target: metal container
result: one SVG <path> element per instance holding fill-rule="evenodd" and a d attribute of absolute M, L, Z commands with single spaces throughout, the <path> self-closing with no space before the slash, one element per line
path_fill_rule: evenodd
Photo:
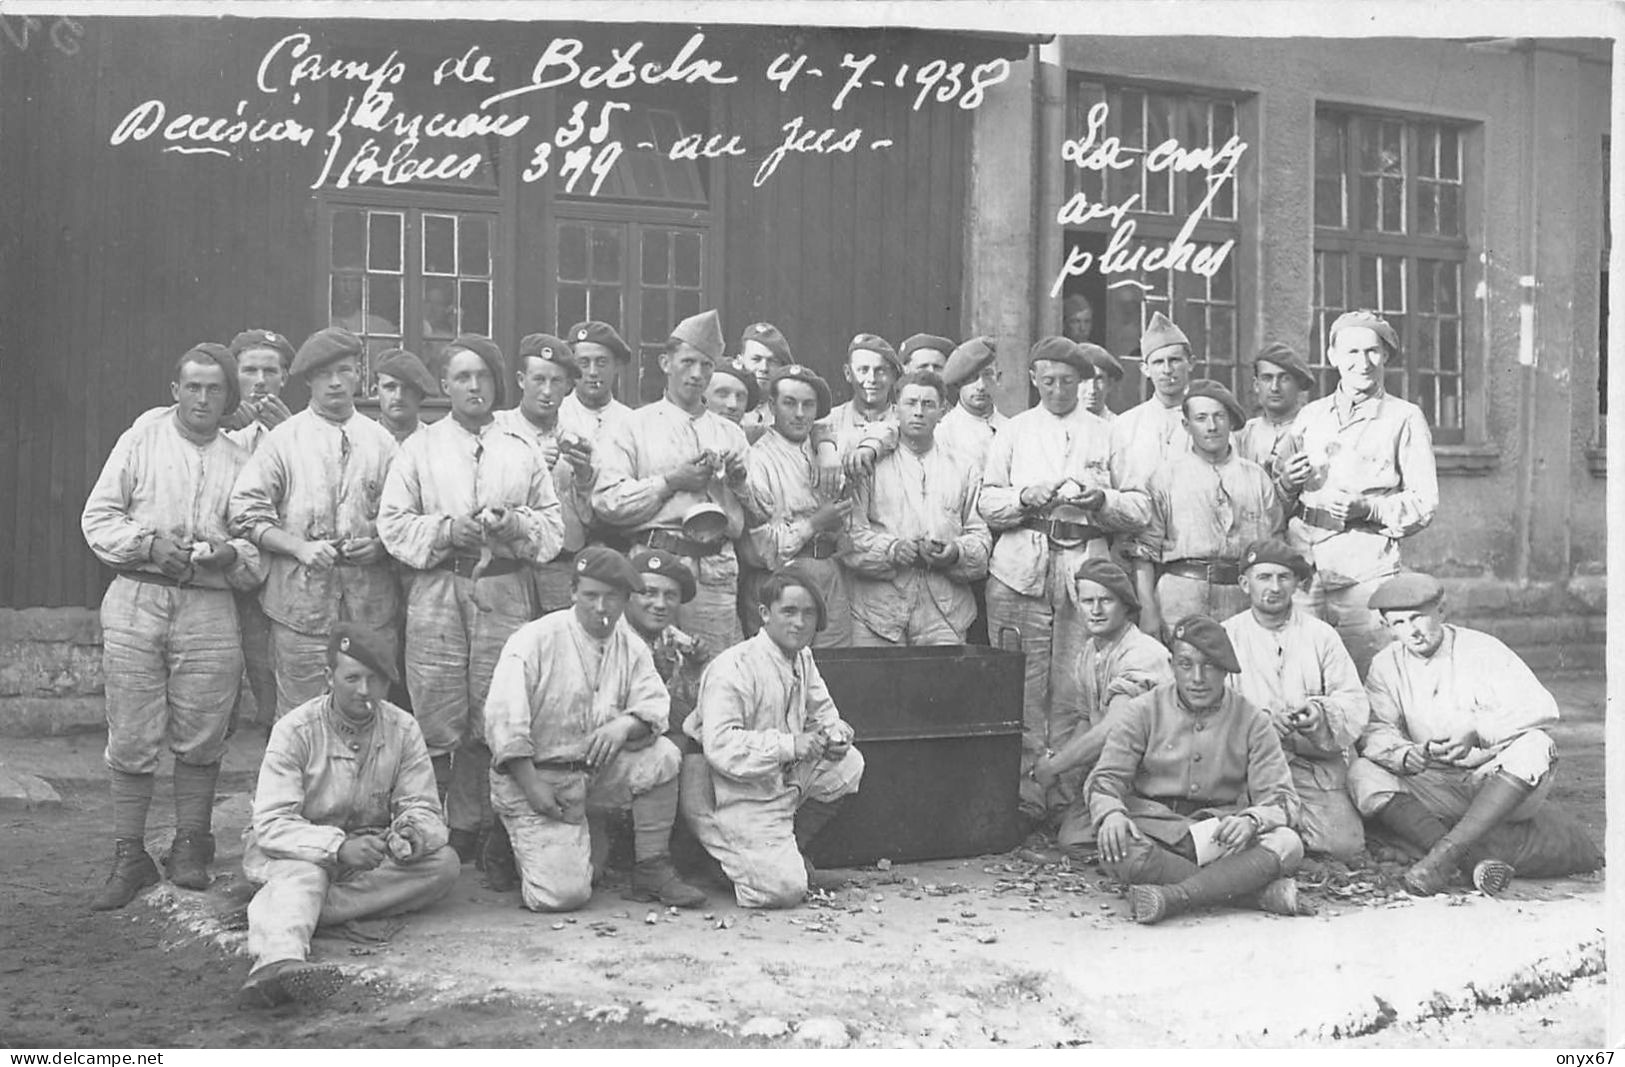
<path fill-rule="evenodd" d="M 1019 844 L 1018 801 L 1022 731 L 1024 655 L 979 645 L 907 648 L 847 648 L 814 650 L 819 669 L 843 718 L 853 725 L 867 767 L 859 792 L 847 800 L 837 818 L 815 842 L 811 857 L 816 865 L 833 867 L 867 865 L 883 858 L 900 861 L 966 857 L 1006 851 Z"/>

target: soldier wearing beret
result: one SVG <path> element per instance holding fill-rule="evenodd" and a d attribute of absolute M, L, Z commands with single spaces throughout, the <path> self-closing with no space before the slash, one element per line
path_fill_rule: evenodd
<path fill-rule="evenodd" d="M 1035 343 L 1029 356 L 1030 376 L 1039 393 L 1040 405 L 1014 416 L 993 440 L 984 473 L 978 508 L 995 535 L 987 594 L 990 639 L 1000 645 L 1019 636 L 1025 659 L 1022 813 L 1035 828 L 1064 811 L 1070 799 L 1063 790 L 1041 790 L 1030 777 L 1039 758 L 1063 746 L 1080 725 L 1076 701 L 1066 690 L 1075 685 L 1073 669 L 1084 635 L 1080 624 L 1073 575 L 1085 558 L 1107 556 L 1109 534 L 1136 531 L 1144 525 L 1146 509 L 1144 494 L 1121 491 L 1109 468 L 1109 429 L 1105 423 L 1078 407 L 1078 381 L 1095 372 L 1072 341 L 1052 336 Z"/>
<path fill-rule="evenodd" d="M 626 419 L 632 409 L 613 397 L 613 383 L 618 369 L 626 367 L 631 362 L 631 350 L 613 327 L 606 323 L 594 320 L 574 324 L 564 338 L 570 343 L 580 375 L 576 388 L 559 404 L 559 420 L 565 429 L 591 442 L 595 448 L 601 448 L 609 432 Z"/>
<path fill-rule="evenodd" d="M 812 440 L 819 462 L 821 479 L 839 482 L 835 467 L 844 467 L 847 478 L 866 473 L 880 456 L 895 447 L 897 432 L 893 393 L 896 382 L 903 372 L 903 364 L 892 345 L 877 334 L 859 333 L 850 340 L 843 373 L 853 395 L 850 400 L 836 406 L 814 426 Z"/>
<path fill-rule="evenodd" d="M 675 623 L 679 606 L 692 600 L 697 591 L 697 585 L 691 571 L 677 556 L 659 549 L 639 548 L 629 557 L 642 582 L 642 590 L 633 593 L 627 605 L 626 618 L 635 633 L 648 644 L 657 670 L 666 685 L 672 703 L 667 735 L 682 743 L 681 724 L 694 707 L 700 671 L 714 653 L 704 643 L 678 628 Z"/>
<path fill-rule="evenodd" d="M 925 369 L 942 376 L 955 345 L 951 339 L 937 335 L 917 333 L 904 340 L 898 352 L 905 374 Z"/>
<path fill-rule="evenodd" d="M 322 653 L 334 624 L 346 620 L 368 631 L 394 652 L 401 612 L 396 574 L 377 532 L 376 520 L 384 481 L 397 449 L 393 436 L 373 420 L 357 416 L 353 397 L 361 376 L 362 341 L 346 330 L 331 326 L 308 337 L 294 360 L 291 377 L 304 379 L 310 390 L 309 406 L 268 433 L 237 481 L 230 504 L 232 532 L 253 542 L 264 552 L 270 574 L 260 593 L 261 606 L 272 625 L 279 717 L 323 692 Z"/>
<path fill-rule="evenodd" d="M 1260 351 L 1254 361 L 1254 390 L 1261 408 L 1261 414 L 1250 419 L 1236 434 L 1236 447 L 1242 456 L 1257 463 L 1274 475 L 1279 461 L 1286 458 L 1279 450 L 1282 442 L 1288 439 L 1292 425 L 1303 406 L 1303 397 L 1315 389 L 1315 378 L 1302 357 L 1286 344 L 1276 341 Z"/>
<path fill-rule="evenodd" d="M 724 360 L 716 365 L 705 391 L 705 402 L 707 409 L 741 427 L 746 433 L 747 441 L 752 443 L 761 436 L 761 429 L 745 426 L 744 417 L 757 409 L 761 401 L 755 376 L 738 361 Z"/>
<path fill-rule="evenodd" d="M 1191 383 L 1181 404 L 1189 447 L 1171 454 L 1147 481 L 1146 490 L 1150 505 L 1146 528 L 1123 546 L 1125 554 L 1133 559 L 1140 598 L 1144 608 L 1141 625 L 1150 633 L 1168 632 L 1185 616 L 1200 614 L 1227 617 L 1247 605 L 1238 583 L 1241 556 L 1247 544 L 1279 533 L 1283 513 L 1270 477 L 1260 466 L 1239 456 L 1232 445 L 1232 431 L 1242 422 L 1242 409 L 1229 390 L 1219 383 L 1206 379 Z"/>
<path fill-rule="evenodd" d="M 1431 431 L 1419 407 L 1385 392 L 1382 369 L 1398 354 L 1398 336 L 1389 324 L 1371 311 L 1353 311 L 1338 317 L 1328 332 L 1328 357 L 1339 373 L 1339 385 L 1332 395 L 1309 402 L 1295 419 L 1289 442 L 1283 443 L 1276 476 L 1289 510 L 1287 538 L 1315 566 L 1317 577 L 1308 597 L 1310 609 L 1337 629 L 1362 673 L 1390 636 L 1367 604 L 1378 586 L 1401 569 L 1401 541 L 1427 527 L 1434 518 L 1439 499 Z"/>
<path fill-rule="evenodd" d="M 1188 451 L 1191 439 L 1184 429 L 1182 404 L 1192 376 L 1192 351 L 1186 334 L 1160 312 L 1154 312 L 1141 337 L 1141 368 L 1153 385 L 1153 396 L 1118 416 L 1111 424 L 1112 470 L 1121 486 L 1142 488 L 1153 472 L 1163 467 L 1170 457 Z"/>
<path fill-rule="evenodd" d="M 713 309 L 685 320 L 676 326 L 659 361 L 667 383 L 662 400 L 637 408 L 600 447 L 599 477 L 591 500 L 596 516 L 635 543 L 665 549 L 685 559 L 697 575 L 698 595 L 680 611 L 679 624 L 718 649 L 741 637 L 737 608 L 739 565 L 734 543 L 744 532 L 745 516 L 739 496 L 745 491 L 747 441 L 741 427 L 705 409 L 704 392 L 723 353 L 722 329 Z"/>
<path fill-rule="evenodd" d="M 525 906 L 536 911 L 567 911 L 581 907 L 590 899 L 595 873 L 607 851 L 607 815 L 631 809 L 636 863 L 626 899 L 689 907 L 704 904 L 704 894 L 680 880 L 670 861 L 670 839 L 678 808 L 680 751 L 668 737 L 670 699 L 647 645 L 622 618 L 629 598 L 644 589 L 638 573 L 624 555 L 602 546 L 589 546 L 574 557 L 573 606 L 526 624 L 508 640 L 492 679 L 485 728 L 492 755 L 490 783 L 493 805 L 507 827 Z"/>
<path fill-rule="evenodd" d="M 1406 885 L 1423 896 L 1445 889 L 1460 867 L 1478 890 L 1495 895 L 1508 887 L 1515 873 L 1528 877 L 1551 877 L 1596 870 L 1602 859 L 1577 823 L 1549 799 L 1558 752 L 1548 728 L 1560 718 L 1557 702 L 1516 654 L 1491 635 L 1446 622 L 1443 587 L 1429 575 L 1404 573 L 1385 579 L 1369 601 L 1396 640 L 1375 654 L 1365 682 L 1372 716 L 1359 741 L 1360 756 L 1349 769 L 1349 787 L 1359 811 L 1425 855 L 1405 873 Z"/>
<path fill-rule="evenodd" d="M 466 863 L 478 853 L 480 831 L 491 826 L 490 844 L 499 857 L 505 854 L 501 833 L 492 824 L 483 714 L 491 675 L 506 639 L 534 615 L 533 564 L 555 558 L 563 546 L 564 524 L 552 477 L 531 441 L 495 424 L 495 402 L 508 375 L 500 350 L 488 337 L 461 334 L 447 347 L 442 386 L 452 411 L 402 446 L 386 480 L 378 517 L 378 529 L 390 554 L 412 570 L 406 615 L 407 687 L 445 797 L 452 844 Z"/>
<path fill-rule="evenodd" d="M 794 362 L 793 352 L 783 333 L 773 323 L 757 322 L 746 327 L 742 335 L 738 360 L 755 379 L 758 403 L 745 413 L 742 423 L 752 444 L 774 422 L 768 392 L 772 372 Z"/>
<path fill-rule="evenodd" d="M 408 350 L 396 348 L 384 351 L 374 365 L 379 405 L 379 423 L 401 444 L 425 428 L 419 417 L 421 406 L 425 398 L 439 395 L 438 388 L 431 374 L 418 356 Z"/>
<path fill-rule="evenodd" d="M 218 432 L 221 417 L 236 407 L 239 397 L 235 362 L 224 345 L 195 345 L 177 360 L 171 392 L 176 404 L 169 415 L 143 419 L 119 437 L 86 501 L 80 526 L 89 548 L 117 573 L 100 604 L 108 734 L 105 758 L 111 780 L 115 842 L 114 869 L 91 905 L 98 910 L 121 909 L 142 889 L 160 880 L 143 837 L 163 744 L 174 753 L 175 840 L 165 866 L 172 883 L 189 889 L 206 889 L 214 846 L 211 830 L 214 790 L 244 666 L 234 593 L 252 591 L 265 577 L 257 547 L 228 533 L 227 508 L 232 486 L 248 459 L 247 452 Z"/>
<path fill-rule="evenodd" d="M 293 415 L 280 396 L 296 353 L 286 335 L 263 329 L 249 329 L 236 334 L 230 346 L 231 353 L 237 361 L 239 386 L 242 400 L 235 412 L 222 420 L 222 432 L 252 454 L 265 434 Z"/>
<path fill-rule="evenodd" d="M 952 351 L 941 376 L 951 395 L 956 400 L 937 426 L 935 437 L 937 443 L 961 459 L 966 472 L 980 478 L 994 437 L 1009 421 L 994 405 L 993 392 L 1000 379 L 994 339 L 985 336 L 970 339 Z"/>
<path fill-rule="evenodd" d="M 1243 670 L 1229 684 L 1248 701 L 1269 715 L 1284 750 L 1303 807 L 1299 829 L 1307 851 L 1348 862 L 1365 850 L 1364 829 L 1347 791 L 1348 763 L 1353 745 L 1369 719 L 1370 707 L 1352 659 L 1332 628 L 1297 605 L 1294 594 L 1312 580 L 1312 571 L 1304 557 L 1277 536 L 1250 544 L 1242 557 L 1240 584 L 1250 608 L 1223 621 Z"/>
<path fill-rule="evenodd" d="M 393 651 L 366 629 L 341 623 L 333 628 L 326 647 L 325 691 L 282 717 L 271 735 L 261 764 L 243 860 L 244 875 L 260 886 L 248 908 L 248 947 L 256 962 L 241 993 L 245 1006 L 272 1006 L 288 1001 L 313 1001 L 331 994 L 343 980 L 335 965 L 305 963 L 316 926 L 419 909 L 446 897 L 460 874 L 457 856 L 447 845 L 447 833 L 427 748 L 415 718 L 383 698 L 394 671 Z"/>
<path fill-rule="evenodd" d="M 1296 884 L 1290 876 L 1302 861 L 1303 845 L 1295 830 L 1301 804 L 1270 718 L 1226 685 L 1226 677 L 1241 670 L 1224 628 L 1207 616 L 1190 616 L 1173 629 L 1171 647 L 1174 678 L 1129 702 L 1084 787 L 1104 862 L 1113 875 L 1128 885 L 1133 920 L 1146 925 L 1203 905 L 1238 899 L 1276 914 L 1298 915 Z"/>
<path fill-rule="evenodd" d="M 1124 371 L 1121 363 L 1104 348 L 1093 343 L 1079 343 L 1080 350 L 1095 370 L 1094 376 L 1082 380 L 1079 385 L 1079 403 L 1084 409 L 1108 422 L 1114 421 L 1117 416 L 1107 405 L 1107 398 L 1111 388 L 1123 379 Z"/>

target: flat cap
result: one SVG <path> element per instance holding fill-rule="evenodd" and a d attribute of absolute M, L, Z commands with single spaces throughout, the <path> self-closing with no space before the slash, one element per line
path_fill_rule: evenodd
<path fill-rule="evenodd" d="M 1182 641 L 1202 652 L 1208 662 L 1231 674 L 1241 674 L 1241 668 L 1229 636 L 1218 621 L 1204 615 L 1195 615 L 1184 618 L 1174 627 L 1170 637 L 1170 643 Z"/>
<path fill-rule="evenodd" d="M 697 593 L 697 583 L 694 575 L 687 565 L 676 556 L 666 550 L 646 547 L 634 550 L 630 560 L 633 567 L 640 575 L 653 575 L 666 577 L 676 582 L 679 587 L 681 604 L 690 602 Z"/>
<path fill-rule="evenodd" d="M 1155 312 L 1141 337 L 1140 347 L 1143 359 L 1149 359 L 1154 353 L 1163 348 L 1175 345 L 1181 345 L 1190 350 L 1189 340 L 1185 333 L 1161 312 Z"/>
<path fill-rule="evenodd" d="M 713 375 L 722 374 L 734 377 L 745 387 L 747 395 L 745 411 L 755 410 L 760 401 L 760 393 L 754 374 L 749 371 L 736 360 L 721 360 L 714 365 Z"/>
<path fill-rule="evenodd" d="M 491 338 L 481 335 L 465 333 L 455 337 L 445 348 L 442 366 L 448 368 L 457 351 L 462 350 L 474 353 L 485 363 L 494 380 L 496 394 L 493 406 L 499 408 L 504 407 L 508 374 L 505 361 L 500 349 Z"/>
<path fill-rule="evenodd" d="M 1109 591 L 1127 606 L 1137 616 L 1141 607 L 1133 579 L 1118 563 L 1106 558 L 1091 558 L 1085 560 L 1075 572 L 1074 578 L 1080 581 L 1087 580 L 1100 585 Z"/>
<path fill-rule="evenodd" d="M 1308 580 L 1314 575 L 1314 568 L 1304 556 L 1279 536 L 1252 541 L 1246 548 L 1241 558 L 1241 566 L 1243 571 L 1257 564 L 1275 564 L 1289 568 L 1302 582 Z"/>
<path fill-rule="evenodd" d="M 234 414 L 241 400 L 237 363 L 233 354 L 226 346 L 213 342 L 203 342 L 194 345 L 181 356 L 176 365 L 176 376 L 178 380 L 181 366 L 188 362 L 212 362 L 223 370 L 226 380 L 227 402 L 222 416 Z"/>
<path fill-rule="evenodd" d="M 1231 391 L 1221 383 L 1211 379 L 1197 379 L 1190 383 L 1185 399 L 1206 398 L 1218 401 L 1225 407 L 1231 420 L 1231 430 L 1239 430 L 1246 423 L 1247 417 L 1239 402 Z"/>
<path fill-rule="evenodd" d="M 597 344 L 608 349 L 619 359 L 629 360 L 631 356 L 630 348 L 613 327 L 602 321 L 590 320 L 576 324 L 569 329 L 568 337 L 572 344 L 587 343 Z"/>
<path fill-rule="evenodd" d="M 1053 336 L 1040 339 L 1034 344 L 1029 354 L 1029 366 L 1041 361 L 1060 362 L 1075 368 L 1083 379 L 1092 378 L 1097 376 L 1095 368 L 1086 358 L 1077 344 L 1063 337 Z"/>
<path fill-rule="evenodd" d="M 921 333 L 917 333 L 904 340 L 899 351 L 899 357 L 906 365 L 913 352 L 921 350 L 934 350 L 942 353 L 944 357 L 949 356 L 955 347 L 954 342 L 946 337 Z"/>
<path fill-rule="evenodd" d="M 572 381 L 580 379 L 581 372 L 569 343 L 554 335 L 543 333 L 531 333 L 522 338 L 518 352 L 518 363 L 522 368 L 528 358 L 538 358 L 555 364 L 565 371 Z"/>
<path fill-rule="evenodd" d="M 823 378 L 810 368 L 804 365 L 793 363 L 785 366 L 775 369 L 769 379 L 769 397 L 777 396 L 777 382 L 788 380 L 801 382 L 813 387 L 817 399 L 817 412 L 815 417 L 821 419 L 828 415 L 832 407 L 832 393 L 829 385 Z"/>
<path fill-rule="evenodd" d="M 792 363 L 794 359 L 789 343 L 781 331 L 774 325 L 765 321 L 750 324 L 744 330 L 741 340 L 741 349 L 747 341 L 755 341 L 766 347 L 778 363 Z"/>
<path fill-rule="evenodd" d="M 230 345 L 230 352 L 235 357 L 239 357 L 246 351 L 256 348 L 267 348 L 278 352 L 281 356 L 285 368 L 289 366 L 297 354 L 291 342 L 285 336 L 272 331 L 260 329 L 250 329 L 238 333 L 233 339 Z"/>
<path fill-rule="evenodd" d="M 338 622 L 330 633 L 327 649 L 330 658 L 340 653 L 358 662 L 390 683 L 396 681 L 394 656 L 384 642 L 371 630 L 349 622 Z"/>
<path fill-rule="evenodd" d="M 314 333 L 299 347 L 289 371 L 290 376 L 298 378 L 305 376 L 329 364 L 346 357 L 360 358 L 364 351 L 364 344 L 360 337 L 345 328 L 329 326 Z"/>
<path fill-rule="evenodd" d="M 877 334 L 869 333 L 859 333 L 850 340 L 847 351 L 848 357 L 856 351 L 865 350 L 874 352 L 882 356 L 896 375 L 900 376 L 903 371 L 902 361 L 891 344 Z"/>
<path fill-rule="evenodd" d="M 1317 385 L 1316 379 L 1303 357 L 1283 342 L 1273 342 L 1260 351 L 1254 358 L 1255 372 L 1257 362 L 1269 362 L 1289 372 L 1306 391 L 1313 391 Z"/>
<path fill-rule="evenodd" d="M 1089 342 L 1078 343 L 1078 347 L 1085 359 L 1096 369 L 1096 376 L 1105 376 L 1115 381 L 1123 379 L 1124 369 L 1120 361 L 1104 348 Z"/>
<path fill-rule="evenodd" d="M 1387 579 L 1371 596 L 1367 605 L 1374 611 L 1416 610 L 1433 605 L 1444 596 L 1444 588 L 1432 575 L 1417 572 L 1404 572 Z"/>
<path fill-rule="evenodd" d="M 961 385 L 980 375 L 986 367 L 996 360 L 996 346 L 992 337 L 981 336 L 971 338 L 955 348 L 950 354 L 942 375 L 945 384 L 949 386 Z"/>
<path fill-rule="evenodd" d="M 1391 354 L 1398 354 L 1400 346 L 1398 335 L 1389 323 L 1374 311 L 1362 309 L 1345 312 L 1333 321 L 1328 331 L 1328 345 L 1334 343 L 1336 336 L 1341 329 L 1352 327 L 1361 327 L 1373 330 L 1388 348 Z"/>
<path fill-rule="evenodd" d="M 627 557 L 616 550 L 603 546 L 588 546 L 577 553 L 572 570 L 576 578 L 590 578 L 617 587 L 630 594 L 644 591 L 641 578 Z"/>
<path fill-rule="evenodd" d="M 426 397 L 439 395 L 438 385 L 420 358 L 408 350 L 396 348 L 383 352 L 374 366 L 374 373 L 379 376 L 388 375 L 414 386 Z"/>
<path fill-rule="evenodd" d="M 670 337 L 693 347 L 715 361 L 721 361 L 724 353 L 723 333 L 719 315 L 714 308 L 683 319 L 672 329 Z"/>

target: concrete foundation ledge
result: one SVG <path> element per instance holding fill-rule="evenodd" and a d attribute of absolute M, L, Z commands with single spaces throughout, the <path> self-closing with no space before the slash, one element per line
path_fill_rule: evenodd
<path fill-rule="evenodd" d="M 106 727 L 105 698 L 97 696 L 34 697 L 0 697 L 0 737 L 46 737 Z"/>

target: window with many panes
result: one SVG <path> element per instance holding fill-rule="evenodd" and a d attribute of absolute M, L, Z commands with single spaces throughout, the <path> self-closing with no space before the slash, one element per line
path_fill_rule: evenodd
<path fill-rule="evenodd" d="M 1088 130 L 1090 110 L 1103 101 L 1108 107 L 1105 126 L 1098 136 L 1119 138 L 1119 158 L 1133 161 L 1131 166 L 1098 170 L 1068 167 L 1068 197 L 1082 193 L 1090 203 L 1114 207 L 1133 201 L 1125 217 L 1134 221 L 1131 248 L 1166 248 L 1193 215 L 1199 212 L 1188 241 L 1199 248 L 1241 241 L 1236 174 L 1217 185 L 1207 206 L 1208 172 L 1199 168 L 1179 174 L 1174 168 L 1149 169 L 1143 164 L 1148 153 L 1171 138 L 1187 149 L 1221 148 L 1238 130 L 1238 104 L 1235 97 L 1073 78 L 1069 90 L 1067 136 L 1082 139 Z M 1082 277 L 1069 279 L 1064 294 L 1085 296 L 1093 311 L 1093 328 L 1088 338 L 1121 358 L 1131 355 L 1152 315 L 1160 310 L 1190 337 L 1195 376 L 1214 378 L 1233 388 L 1246 386 L 1238 354 L 1243 351 L 1242 294 L 1239 290 L 1234 249 L 1211 279 L 1191 270 L 1163 269 L 1104 273 L 1099 269 L 1117 224 L 1105 217 L 1066 232 L 1065 245 L 1094 254 L 1094 266 Z M 1148 392 L 1113 404 L 1135 403 Z"/>
<path fill-rule="evenodd" d="M 1316 116 L 1314 207 L 1315 232 L 1310 360 L 1323 393 L 1335 387 L 1337 374 L 1326 359 L 1326 329 L 1343 311 L 1365 307 L 1380 312 L 1400 334 L 1402 355 L 1387 367 L 1386 389 L 1421 406 L 1439 443 L 1460 443 L 1465 439 L 1466 363 L 1464 276 L 1467 258 L 1467 184 L 1465 180 L 1465 128 L 1459 123 L 1321 108 Z"/>

